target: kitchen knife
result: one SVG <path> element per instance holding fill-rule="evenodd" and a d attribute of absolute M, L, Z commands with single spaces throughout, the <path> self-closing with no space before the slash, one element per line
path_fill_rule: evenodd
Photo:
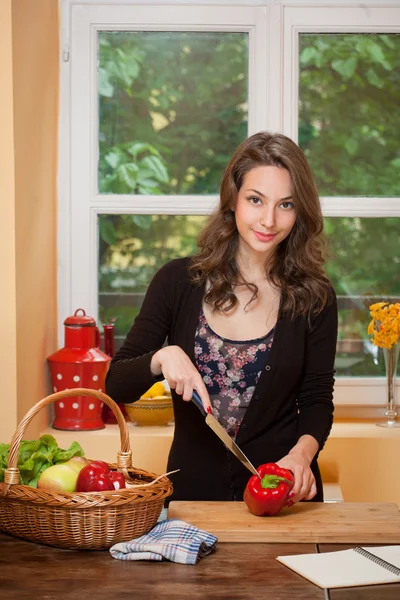
<path fill-rule="evenodd" d="M 253 465 L 239 447 L 224 429 L 213 415 L 206 412 L 202 403 L 201 399 L 196 390 L 193 390 L 192 400 L 205 418 L 206 423 L 220 439 L 224 444 L 242 463 L 248 470 L 261 479 L 261 477 Z"/>

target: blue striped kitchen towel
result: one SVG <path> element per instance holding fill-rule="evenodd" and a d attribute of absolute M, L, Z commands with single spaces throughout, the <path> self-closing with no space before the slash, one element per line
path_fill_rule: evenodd
<path fill-rule="evenodd" d="M 112 546 L 109 551 L 114 558 L 122 560 L 150 560 L 161 561 L 165 559 L 173 562 L 185 564 L 195 564 L 201 558 L 215 550 L 217 537 L 194 526 L 178 519 L 168 519 L 157 523 L 151 531 L 134 540 L 118 543 Z"/>

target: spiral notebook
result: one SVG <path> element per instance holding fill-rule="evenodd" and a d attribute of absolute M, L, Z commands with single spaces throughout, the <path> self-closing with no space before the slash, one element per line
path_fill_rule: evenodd
<path fill-rule="evenodd" d="M 277 560 L 305 578 L 322 588 L 334 588 L 393 583 L 400 583 L 400 545 L 393 546 L 367 547 L 357 547 L 347 550 L 314 554 L 307 554 L 283 556 L 278 556 Z"/>

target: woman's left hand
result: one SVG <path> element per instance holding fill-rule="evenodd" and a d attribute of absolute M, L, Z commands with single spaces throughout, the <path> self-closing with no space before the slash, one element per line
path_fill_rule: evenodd
<path fill-rule="evenodd" d="M 288 469 L 293 473 L 295 482 L 293 487 L 288 497 L 287 506 L 290 506 L 304 499 L 307 500 L 311 500 L 316 495 L 317 491 L 315 479 L 308 462 L 307 458 L 301 453 L 293 450 L 276 463 L 283 468 Z"/>

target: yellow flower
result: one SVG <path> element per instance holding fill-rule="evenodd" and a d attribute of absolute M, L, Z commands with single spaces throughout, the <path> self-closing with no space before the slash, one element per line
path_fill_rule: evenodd
<path fill-rule="evenodd" d="M 386 302 L 373 303 L 369 308 L 372 319 L 368 327 L 368 334 L 372 336 L 372 342 L 379 347 L 391 349 L 393 345 L 398 343 L 400 338 L 400 303 L 390 304 Z"/>
<path fill-rule="evenodd" d="M 381 302 L 373 304 L 369 307 L 371 312 L 372 309 L 373 310 L 377 310 L 387 305 L 387 303 L 385 302 Z"/>

